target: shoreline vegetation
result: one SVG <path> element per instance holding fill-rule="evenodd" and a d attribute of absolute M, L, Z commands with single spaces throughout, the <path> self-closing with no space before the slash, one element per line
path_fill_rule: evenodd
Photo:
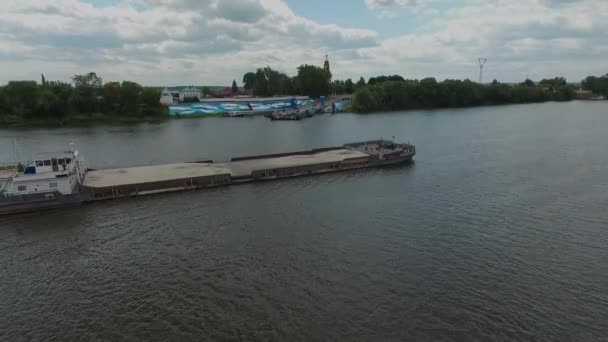
<path fill-rule="evenodd" d="M 505 84 L 495 80 L 487 85 L 468 80 L 453 80 L 449 79 L 439 82 L 434 78 L 426 78 L 419 80 L 409 80 L 397 75 L 372 77 L 367 81 L 362 77 L 355 83 L 352 79 L 340 80 L 333 80 L 327 59 L 323 68 L 304 64 L 297 68 L 297 75 L 292 77 L 268 67 L 258 69 L 254 72 L 248 72 L 243 77 L 244 89 L 256 96 L 270 96 L 274 94 L 305 95 L 313 97 L 337 95 L 352 95 L 352 101 L 348 110 L 357 113 L 387 112 L 404 110 L 454 108 L 495 105 L 535 103 L 554 101 L 568 101 L 576 99 L 578 87 L 567 82 L 562 76 L 551 79 L 544 79 L 537 83 L 529 79 L 519 84 Z M 600 77 L 590 76 L 581 82 L 581 88 L 597 95 L 608 96 L 608 74 Z"/>
<path fill-rule="evenodd" d="M 554 101 L 569 101 L 576 98 L 578 88 L 561 77 L 542 80 L 536 83 L 528 79 L 518 84 L 504 84 L 495 80 L 487 85 L 467 80 L 445 80 L 440 82 L 433 78 L 418 80 L 408 80 L 398 75 L 372 77 L 367 81 L 362 77 L 356 83 L 351 80 L 333 80 L 327 64 L 324 68 L 310 65 L 303 65 L 298 68 L 298 74 L 292 77 L 267 67 L 243 75 L 244 91 L 257 97 L 265 97 L 277 94 L 288 95 L 303 95 L 313 97 L 340 95 L 351 95 L 352 99 L 349 110 L 356 113 L 388 112 L 406 110 L 474 107 L 478 106 L 535 103 Z M 130 81 L 104 83 L 96 73 L 92 72 L 87 74 L 74 76 L 71 83 L 48 81 L 42 75 L 40 84 L 35 81 L 11 81 L 5 86 L 0 86 L 0 127 L 83 126 L 93 124 L 118 124 L 155 123 L 170 119 L 167 108 L 160 103 L 160 88 L 145 87 Z M 608 97 L 608 74 L 599 77 L 590 76 L 581 81 L 580 88 L 594 95 Z M 197 118 L 205 116 L 191 116 Z"/>
<path fill-rule="evenodd" d="M 143 123 L 161 123 L 172 118 L 168 116 L 146 117 L 124 117 L 98 113 L 84 116 L 80 115 L 74 116 L 67 116 L 59 118 L 25 118 L 12 115 L 0 116 L 0 128 L 34 128 L 57 127 L 82 127 L 99 124 L 114 125 L 131 125 Z"/>
<path fill-rule="evenodd" d="M 543 80 L 537 84 L 529 80 L 517 85 L 500 84 L 496 80 L 490 84 L 481 84 L 467 80 L 445 80 L 439 83 L 433 78 L 427 78 L 420 80 L 388 80 L 367 85 L 355 91 L 351 107 L 352 111 L 360 113 L 367 113 L 385 111 L 420 109 L 453 108 L 511 104 L 534 103 L 553 101 L 569 101 L 574 99 L 576 92 L 574 87 L 567 84 L 565 79 L 559 78 L 548 80 Z"/>
<path fill-rule="evenodd" d="M 128 81 L 103 83 L 102 79 L 93 72 L 82 75 L 75 75 L 72 79 L 72 83 L 53 81 L 47 81 L 42 74 L 40 83 L 33 81 L 11 81 L 6 86 L 0 87 L 0 127 L 9 126 L 49 126 L 82 125 L 97 123 L 133 123 L 149 121 L 158 121 L 168 118 L 166 108 L 160 104 L 160 91 L 155 88 L 144 87 L 136 83 Z"/>

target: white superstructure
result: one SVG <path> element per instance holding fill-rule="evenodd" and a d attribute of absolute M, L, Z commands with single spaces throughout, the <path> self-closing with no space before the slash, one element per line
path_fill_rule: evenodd
<path fill-rule="evenodd" d="M 174 96 L 172 92 L 167 88 L 165 88 L 161 93 L 160 103 L 164 105 L 170 105 L 174 104 Z"/>
<path fill-rule="evenodd" d="M 54 193 L 59 193 L 63 195 L 70 195 L 78 191 L 79 186 L 84 179 L 85 171 L 82 158 L 79 155 L 78 151 L 67 151 L 56 153 L 46 153 L 38 155 L 36 159 L 25 164 L 7 165 L 0 167 L 0 197 L 30 196 L 36 194 L 47 194 L 52 197 Z"/>

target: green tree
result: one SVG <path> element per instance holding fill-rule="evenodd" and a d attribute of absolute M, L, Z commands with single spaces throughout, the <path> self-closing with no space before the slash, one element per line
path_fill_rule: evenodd
<path fill-rule="evenodd" d="M 335 80 L 331 82 L 331 93 L 334 94 L 343 94 L 346 92 L 345 87 L 345 82 L 340 80 Z"/>
<path fill-rule="evenodd" d="M 527 87 L 534 87 L 535 85 L 535 84 L 532 80 L 528 79 L 527 79 L 523 82 L 522 86 L 523 85 Z"/>
<path fill-rule="evenodd" d="M 278 71 L 274 70 L 268 66 L 263 69 L 263 70 L 269 89 L 269 95 L 271 96 L 280 93 L 281 75 Z"/>
<path fill-rule="evenodd" d="M 359 81 L 356 83 L 355 88 L 356 89 L 357 89 L 366 85 L 366 82 L 364 78 L 362 77 L 360 77 Z"/>
<path fill-rule="evenodd" d="M 99 111 L 101 102 L 100 99 L 102 91 L 102 79 L 93 72 L 82 75 L 75 75 L 72 79 L 74 85 L 74 89 L 70 101 L 71 104 L 77 112 L 89 115 Z"/>
<path fill-rule="evenodd" d="M 284 95 L 288 94 L 292 95 L 296 93 L 295 92 L 293 81 L 292 78 L 288 76 L 285 74 L 281 73 L 280 75 L 279 73 L 279 93 Z"/>
<path fill-rule="evenodd" d="M 104 111 L 110 113 L 117 113 L 121 111 L 122 103 L 122 93 L 121 84 L 118 82 L 107 82 L 103 87 Z"/>
<path fill-rule="evenodd" d="M 150 117 L 161 116 L 165 114 L 165 110 L 159 101 L 160 95 L 160 90 L 153 88 L 144 88 L 141 94 L 140 115 Z"/>
<path fill-rule="evenodd" d="M 353 97 L 352 110 L 359 112 L 367 112 L 383 110 L 400 110 L 416 108 L 456 107 L 499 104 L 539 102 L 551 100 L 558 101 L 564 101 L 571 100 L 574 96 L 574 88 L 566 84 L 565 79 L 559 78 L 551 79 L 538 86 L 532 85 L 528 82 L 513 86 L 496 82 L 486 85 L 476 83 L 469 80 L 446 80 L 439 82 L 433 78 L 427 78 L 419 81 L 415 80 L 388 80 L 357 88 Z M 586 87 L 596 81 L 590 78 L 586 83 Z M 552 91 L 546 84 L 554 84 Z"/>
<path fill-rule="evenodd" d="M 35 81 L 10 81 L 5 89 L 9 105 L 12 109 L 13 114 L 24 117 L 33 117 L 37 116 L 39 97 L 39 87 Z"/>
<path fill-rule="evenodd" d="M 40 92 L 38 102 L 38 110 L 36 114 L 37 117 L 57 118 L 58 117 L 65 116 L 66 113 L 64 112 L 65 108 L 62 99 L 54 93 L 51 89 L 44 87 Z"/>
<path fill-rule="evenodd" d="M 251 72 L 247 72 L 243 77 L 243 81 L 244 89 L 247 91 L 251 91 L 254 89 L 256 81 L 256 73 Z"/>
<path fill-rule="evenodd" d="M 377 99 L 376 95 L 372 93 L 371 87 L 362 87 L 354 93 L 352 104 L 352 109 L 356 112 L 367 113 L 381 109 L 380 108 Z"/>
<path fill-rule="evenodd" d="M 68 83 L 45 80 L 41 86 L 32 81 L 12 81 L 5 87 L 0 87 L 0 115 L 8 115 L 36 119 L 57 119 L 61 121 L 71 115 L 100 113 L 116 115 L 143 116 L 153 116 L 166 115 L 164 108 L 160 103 L 160 90 L 152 88 L 144 89 L 141 85 L 129 81 L 117 82 L 101 83 L 101 79 L 94 72 L 84 75 L 76 75 L 73 80 L 74 87 Z M 14 122 L 13 118 L 3 119 L 3 122 Z"/>
<path fill-rule="evenodd" d="M 45 81 L 45 85 L 44 88 L 48 89 L 57 96 L 58 100 L 57 105 L 61 108 L 59 109 L 61 117 L 67 116 L 71 114 L 71 110 L 69 106 L 69 100 L 72 93 L 73 89 L 72 85 L 68 83 L 56 81 Z"/>
<path fill-rule="evenodd" d="M 355 86 L 352 80 L 350 78 L 345 81 L 345 91 L 347 94 L 351 94 L 354 92 Z"/>
<path fill-rule="evenodd" d="M 209 97 L 213 95 L 211 90 L 210 88 L 205 86 L 205 87 L 202 88 L 202 93 L 204 97 Z"/>
<path fill-rule="evenodd" d="M 5 115 L 11 114 L 12 113 L 8 99 L 7 93 L 5 87 L 0 87 L 0 116 Z"/>
<path fill-rule="evenodd" d="M 123 81 L 120 88 L 121 98 L 121 113 L 128 116 L 136 116 L 140 114 L 141 95 L 143 91 L 143 87 L 137 83 L 128 81 Z"/>
<path fill-rule="evenodd" d="M 573 87 L 567 86 L 562 86 L 556 90 L 553 95 L 553 100 L 556 101 L 569 101 L 575 98 L 576 94 L 575 90 Z"/>
<path fill-rule="evenodd" d="M 263 69 L 259 68 L 256 72 L 255 77 L 255 83 L 253 89 L 253 94 L 257 96 L 271 96 L 271 91 L 270 87 L 269 82 Z"/>
<path fill-rule="evenodd" d="M 297 78 L 301 94 L 304 95 L 314 97 L 325 96 L 329 95 L 330 89 L 330 82 L 328 73 L 323 68 L 312 65 L 303 65 L 298 68 L 298 73 Z"/>
<path fill-rule="evenodd" d="M 567 82 L 565 78 L 561 77 L 557 77 L 553 79 L 544 79 L 539 82 L 539 85 L 547 88 L 551 91 L 560 91 L 558 90 L 562 87 L 566 87 L 567 86 Z"/>
<path fill-rule="evenodd" d="M 600 77 L 593 76 L 589 76 L 581 82 L 582 88 L 585 90 L 591 91 L 596 94 L 601 95 L 608 96 L 608 74 Z"/>
<path fill-rule="evenodd" d="M 257 69 L 256 74 L 250 73 L 245 74 L 244 81 L 247 89 L 252 91 L 255 96 L 270 96 L 280 94 L 288 94 L 294 91 L 295 88 L 291 78 L 286 75 L 275 70 L 267 66 L 268 67 Z"/>
<path fill-rule="evenodd" d="M 291 95 L 297 95 L 301 93 L 299 89 L 300 89 L 299 86 L 297 76 L 293 76 L 295 77 L 290 77 L 290 90 L 292 90 L 288 93 Z"/>
<path fill-rule="evenodd" d="M 389 81 L 404 81 L 403 77 L 399 75 L 393 75 L 389 76 L 383 76 L 373 77 L 369 79 L 368 84 L 372 85 Z"/>
<path fill-rule="evenodd" d="M 233 79 L 232 88 L 232 94 L 234 95 L 238 95 L 239 89 L 238 91 L 238 86 L 235 79 L 234 81 Z"/>

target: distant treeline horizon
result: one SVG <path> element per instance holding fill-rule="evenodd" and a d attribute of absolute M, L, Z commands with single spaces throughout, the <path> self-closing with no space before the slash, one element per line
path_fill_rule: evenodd
<path fill-rule="evenodd" d="M 158 90 L 162 90 L 166 88 L 170 90 L 176 90 L 194 87 L 195 88 L 209 88 L 215 90 L 229 88 L 234 80 L 229 82 L 225 85 L 209 84 L 193 84 L 171 85 L 139 85 L 143 88 L 149 88 Z M 366 83 L 364 84 L 370 84 L 393 80 L 407 80 L 398 74 L 385 76 L 383 75 L 370 77 L 367 83 L 362 75 L 359 80 Z M 608 76 L 608 74 L 603 76 L 589 76 L 581 81 L 567 82 L 570 85 L 575 85 L 583 87 L 584 83 L 589 79 L 597 79 Z M 489 85 L 496 81 L 502 84 L 513 85 L 521 84 L 523 82 L 512 81 L 514 82 L 506 82 L 495 79 L 491 82 L 485 82 L 480 84 Z M 35 82 L 38 84 L 37 80 L 21 79 L 19 80 L 12 80 L 4 84 L 0 84 L 0 88 L 6 87 L 9 83 L 18 82 Z M 337 79 L 331 81 L 332 85 L 336 82 L 340 83 L 344 83 L 350 79 L 352 83 L 352 78 L 344 80 Z M 238 86 L 239 89 L 247 89 L 244 76 L 241 85 Z M 72 77 L 72 82 L 60 81 L 46 81 L 50 83 L 54 82 L 74 85 Z M 471 80 L 468 78 L 462 79 L 446 78 L 442 81 L 449 80 L 462 80 L 460 81 Z M 427 78 L 435 78 L 433 77 L 426 77 L 424 78 L 412 78 L 408 80 L 421 80 Z M 107 83 L 120 83 L 123 81 L 112 81 Z M 536 83 L 542 82 L 533 80 L 535 79 L 527 78 Z M 280 74 L 284 75 L 286 74 L 276 71 Z M 261 68 L 262 70 L 267 68 Z M 138 84 L 137 82 L 131 82 Z"/>
<path fill-rule="evenodd" d="M 398 75 L 382 76 L 370 79 L 365 86 L 359 88 L 355 91 L 351 109 L 356 112 L 392 111 L 397 110 L 433 108 L 480 106 L 481 105 L 497 105 L 517 103 L 528 103 L 552 101 L 569 101 L 574 99 L 576 94 L 576 88 L 563 77 L 556 77 L 552 79 L 544 79 L 537 83 L 529 79 L 517 84 L 504 84 L 495 80 L 487 84 L 482 84 L 467 80 L 452 80 L 448 79 L 440 82 L 433 78 L 427 78 L 420 80 L 408 80 Z M 580 83 L 582 88 L 598 95 L 608 96 L 608 74 L 600 77 L 589 76 Z"/>
<path fill-rule="evenodd" d="M 243 77 L 244 88 L 255 96 L 290 95 L 304 95 L 315 97 L 333 95 L 353 94 L 352 111 L 359 112 L 388 111 L 427 108 L 461 107 L 485 105 L 498 105 L 516 103 L 527 103 L 553 101 L 569 101 L 574 99 L 579 85 L 585 90 L 589 90 L 598 95 L 608 96 L 608 75 L 598 77 L 590 76 L 578 83 L 569 83 L 562 77 L 543 79 L 538 82 L 527 79 L 520 83 L 502 83 L 496 80 L 489 83 L 477 83 L 468 79 L 462 80 L 447 79 L 439 81 L 432 77 L 420 79 L 406 79 L 399 75 L 378 76 L 372 77 L 367 81 L 362 77 L 355 83 L 352 79 L 340 80 L 333 80 L 330 71 L 316 66 L 303 65 L 299 67 L 297 75 L 292 77 L 268 67 L 260 68 L 255 72 L 248 72 Z"/>
<path fill-rule="evenodd" d="M 349 94 L 353 95 L 351 109 L 356 112 L 388 111 L 409 109 L 455 107 L 572 100 L 575 96 L 575 87 L 561 76 L 536 82 L 527 79 L 518 84 L 505 84 L 496 80 L 487 84 L 480 84 L 467 79 L 438 81 L 434 78 L 408 80 L 399 75 L 379 76 L 366 80 L 362 77 L 355 83 L 352 79 L 332 80 L 331 72 L 327 69 L 312 65 L 300 65 L 296 76 L 290 77 L 269 67 L 260 68 L 243 76 L 243 89 L 255 96 L 300 95 L 314 97 Z M 160 102 L 160 90 L 165 87 L 145 87 L 137 83 L 128 81 L 105 83 L 95 72 L 74 76 L 71 83 L 45 80 L 43 75 L 40 83 L 33 81 L 12 81 L 0 88 L 0 125 L 32 121 L 43 121 L 64 123 L 76 118 L 81 121 L 106 119 L 113 120 L 137 121 L 146 118 L 161 118 L 169 115 Z M 580 82 L 582 89 L 608 97 L 608 74 L 601 76 L 589 76 Z M 232 90 L 237 85 L 233 80 Z M 211 86 L 201 86 L 207 89 Z"/>

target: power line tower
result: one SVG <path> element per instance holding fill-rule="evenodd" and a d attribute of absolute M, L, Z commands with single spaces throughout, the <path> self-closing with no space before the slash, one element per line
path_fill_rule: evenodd
<path fill-rule="evenodd" d="M 487 58 L 479 58 L 478 60 L 480 69 L 479 76 L 479 83 L 481 84 L 483 81 L 483 70 L 487 61 Z"/>

